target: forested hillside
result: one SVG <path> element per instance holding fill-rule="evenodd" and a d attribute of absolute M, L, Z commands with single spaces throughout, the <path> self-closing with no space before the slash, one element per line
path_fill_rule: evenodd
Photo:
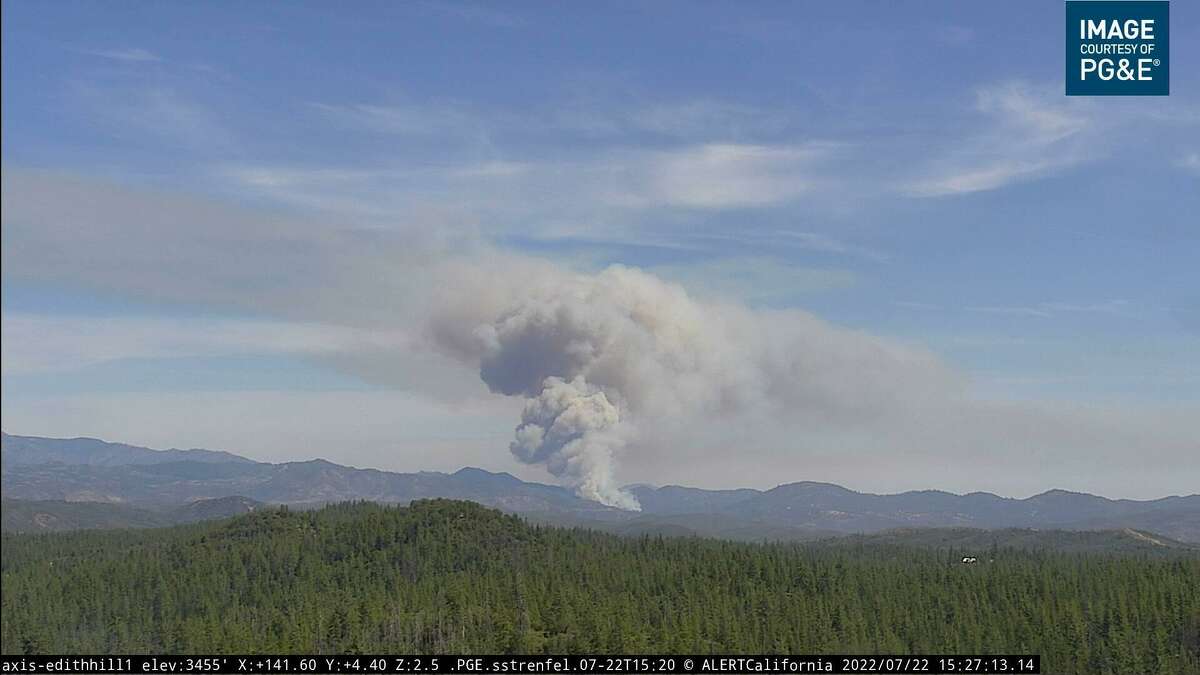
<path fill-rule="evenodd" d="M 157 527 L 224 518 L 253 511 L 266 505 L 243 497 L 234 496 L 195 501 L 178 507 L 150 509 L 123 504 L 88 502 L 21 500 L 0 499 L 0 525 L 5 532 L 36 532 L 100 529 Z"/>
<path fill-rule="evenodd" d="M 1012 550 L 962 551 L 874 545 L 816 548 L 797 545 L 759 545 L 700 539 L 624 538 L 592 532 L 532 527 L 518 519 L 470 503 L 432 499 L 403 508 L 350 503 L 307 512 L 269 509 L 230 520 L 154 530 L 3 536 L 2 646 L 3 652 L 559 652 L 909 652 L 1040 653 L 1047 673 L 1200 673 L 1200 558 L 1185 552 L 1173 557 L 1103 556 Z M 978 565 L 960 564 L 963 553 L 980 555 Z"/>

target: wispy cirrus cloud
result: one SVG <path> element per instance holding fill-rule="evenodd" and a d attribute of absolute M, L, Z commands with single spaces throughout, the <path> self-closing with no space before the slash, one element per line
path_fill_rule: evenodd
<path fill-rule="evenodd" d="M 925 174 L 902 184 L 901 191 L 914 197 L 938 197 L 992 190 L 1017 182 L 1046 176 L 1079 164 L 1091 157 L 1093 151 L 1088 139 L 1099 125 L 1085 104 L 1052 96 L 1047 92 L 1022 83 L 1010 83 L 977 90 L 975 109 L 990 119 L 990 126 L 945 144 L 947 149 L 923 170 Z"/>
<path fill-rule="evenodd" d="M 687 234 L 690 240 L 719 245 L 727 249 L 731 247 L 742 247 L 759 248 L 779 253 L 803 253 L 807 252 L 884 263 L 891 259 L 890 254 L 877 248 L 854 243 L 844 238 L 820 232 L 785 229 L 774 229 L 752 230 L 748 229 L 736 233 L 720 232 L 695 232 Z"/>
<path fill-rule="evenodd" d="M 923 311 L 940 311 L 944 309 L 942 305 L 934 303 L 906 300 L 893 301 L 893 306 L 904 309 Z"/>
<path fill-rule="evenodd" d="M 121 48 L 119 49 L 106 49 L 90 50 L 86 51 L 87 54 L 111 60 L 133 63 L 145 63 L 160 62 L 164 60 L 161 57 L 147 50 L 140 48 Z"/>
<path fill-rule="evenodd" d="M 970 109 L 950 116 L 935 136 L 864 139 L 849 130 L 831 130 L 823 137 L 805 136 L 801 122 L 786 112 L 717 99 L 660 101 L 636 99 L 623 106 L 542 105 L 523 110 L 487 109 L 458 102 L 371 104 L 313 103 L 312 108 L 332 120 L 367 132 L 445 139 L 449 148 L 474 147 L 519 163 L 555 165 L 598 177 L 588 183 L 605 187 L 607 178 L 629 172 L 637 177 L 637 190 L 619 186 L 611 196 L 626 203 L 662 203 L 700 208 L 713 207 L 773 206 L 791 201 L 805 191 L 827 203 L 857 204 L 864 199 L 895 197 L 933 198 L 978 193 L 1052 176 L 1105 157 L 1113 149 L 1110 130 L 1141 119 L 1128 108 L 1107 111 L 1101 117 L 1090 102 L 1063 98 L 1056 89 L 1019 80 L 983 86 L 975 91 Z M 524 157 L 502 150 L 549 138 L 572 144 L 575 150 L 552 159 Z M 1157 112 L 1163 124 L 1194 124 L 1193 116 L 1174 108 Z M 800 159 L 822 159 L 817 171 L 795 171 Z M 629 171 L 634 157 L 641 161 L 642 171 Z M 1191 156 L 1186 155 L 1178 164 L 1188 170 Z M 819 196 L 806 189 L 819 182 Z"/>
<path fill-rule="evenodd" d="M 137 144 L 146 143 L 148 138 L 205 153 L 226 153 L 236 147 L 235 134 L 210 107 L 190 97 L 187 93 L 174 88 L 136 82 L 117 87 L 101 85 L 91 81 L 74 81 L 70 89 L 78 102 L 92 112 L 93 118 L 106 132 L 125 141 Z"/>
<path fill-rule="evenodd" d="M 701 142 L 750 144 L 777 141 L 781 135 L 797 126 L 797 120 L 783 111 L 711 97 L 663 100 L 656 97 L 624 94 L 619 103 L 611 99 L 573 98 L 561 101 L 516 107 L 479 104 L 461 100 L 415 100 L 402 98 L 385 102 L 311 102 L 310 109 L 338 124 L 368 132 L 413 136 L 444 136 L 451 141 L 457 138 L 469 141 L 480 134 L 495 139 L 529 140 L 533 136 L 543 139 L 548 135 L 569 139 L 573 137 L 629 143 L 636 138 Z"/>
<path fill-rule="evenodd" d="M 309 108 L 335 122 L 365 131 L 386 134 L 425 136 L 441 136 L 471 134 L 483 134 L 496 127 L 497 120 L 488 118 L 461 104 L 424 102 L 419 104 L 378 104 L 356 103 L 345 104 L 311 103 Z"/>
<path fill-rule="evenodd" d="M 772 208 L 803 199 L 827 183 L 820 168 L 840 152 L 840 144 L 828 141 L 747 141 L 774 135 L 787 124 L 779 115 L 749 106 L 706 99 L 665 102 L 648 102 L 622 107 L 565 104 L 527 109 L 483 108 L 458 101 L 395 102 L 387 104 L 311 103 L 308 108 L 332 123 L 363 133 L 396 137 L 386 142 L 426 150 L 436 144 L 440 156 L 403 162 L 386 159 L 363 166 L 226 166 L 220 172 L 245 189 L 296 204 L 349 209 L 374 216 L 430 208 L 485 214 L 487 222 L 522 220 L 521 228 L 561 232 L 567 223 L 605 221 L 619 228 L 637 214 L 656 208 L 707 211 Z"/>
<path fill-rule="evenodd" d="M 1014 80 L 975 89 L 970 109 L 947 114 L 945 124 L 924 134 L 864 138 L 851 129 L 829 128 L 823 136 L 812 136 L 795 113 L 713 98 L 665 100 L 633 97 L 622 105 L 566 102 L 536 105 L 521 110 L 451 101 L 415 101 L 380 104 L 313 103 L 310 107 L 331 121 L 365 132 L 429 140 L 440 139 L 452 156 L 485 156 L 492 161 L 546 168 L 546 173 L 581 177 L 581 181 L 562 180 L 565 188 L 581 184 L 592 190 L 575 194 L 584 202 L 598 198 L 606 203 L 671 205 L 692 208 L 762 208 L 791 203 L 802 195 L 814 202 L 857 208 L 863 201 L 902 196 L 921 199 L 978 193 L 1049 177 L 1108 157 L 1119 135 L 1108 132 L 1143 119 L 1132 107 L 1117 107 L 1099 115 L 1092 102 L 1063 98 L 1056 88 Z M 1163 125 L 1195 125 L 1195 116 L 1185 104 L 1153 112 Z M 1183 169 L 1194 170 L 1192 152 L 1177 162 Z M 528 152 L 534 146 L 551 152 Z"/>
<path fill-rule="evenodd" d="M 849 243 L 843 240 L 824 234 L 812 232 L 802 232 L 787 230 L 781 230 L 774 233 L 780 238 L 794 242 L 800 248 L 820 252 L 838 254 L 862 258 L 878 262 L 884 262 L 891 258 L 888 254 L 873 248 Z"/>
<path fill-rule="evenodd" d="M 1002 314 L 1048 318 L 1062 314 L 1100 314 L 1116 316 L 1126 316 L 1132 314 L 1136 309 L 1129 301 L 1121 299 L 1112 299 L 1107 301 L 1079 303 L 1075 302 L 1043 302 L 1032 305 L 1020 306 L 967 306 L 966 311 L 979 313 Z"/>
<path fill-rule="evenodd" d="M 735 144 L 710 144 L 642 155 L 631 154 L 620 169 L 631 181 L 608 195 L 616 204 L 636 206 L 667 206 L 706 209 L 771 206 L 794 200 L 812 190 L 821 175 L 814 165 L 833 151 L 831 144 L 816 144 L 773 146 Z"/>
<path fill-rule="evenodd" d="M 488 216 L 489 222 L 518 219 L 523 230 L 540 221 L 593 220 L 599 211 L 612 215 L 662 208 L 706 211 L 773 207 L 803 198 L 822 183 L 820 165 L 836 151 L 830 144 L 813 143 L 790 146 L 731 144 L 698 144 L 662 150 L 617 149 L 571 160 L 488 161 L 433 165 L 420 167 L 338 168 L 237 165 L 223 167 L 218 171 L 237 188 L 287 203 L 319 208 L 344 209 L 364 215 L 381 216 L 408 213 L 417 205 Z"/>
<path fill-rule="evenodd" d="M 1052 314 L 1047 310 L 1037 307 L 1003 306 L 967 306 L 966 311 L 978 313 L 1023 316 L 1030 316 L 1042 318 L 1049 318 Z"/>

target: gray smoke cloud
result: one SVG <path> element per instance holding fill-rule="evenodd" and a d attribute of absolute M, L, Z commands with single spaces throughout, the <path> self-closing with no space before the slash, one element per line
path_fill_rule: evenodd
<path fill-rule="evenodd" d="M 588 384 L 580 376 L 569 382 L 556 377 L 550 377 L 545 380 L 541 394 L 527 402 L 510 448 L 516 458 L 529 464 L 544 464 L 551 473 L 572 483 L 580 495 L 608 505 L 631 510 L 641 510 L 636 498 L 613 484 L 613 454 L 624 444 L 618 433 L 620 413 L 603 392 Z"/>
<path fill-rule="evenodd" d="M 802 311 L 771 312 L 694 299 L 681 287 L 636 269 L 615 266 L 593 275 L 569 273 L 558 268 L 531 266 L 515 276 L 510 273 L 491 275 L 479 268 L 453 276 L 450 293 L 434 306 L 430 335 L 436 344 L 459 359 L 478 364 L 480 376 L 491 391 L 528 399 L 510 449 L 519 461 L 543 466 L 585 497 L 620 508 L 637 509 L 637 501 L 614 483 L 614 467 L 624 452 L 654 452 L 641 442 L 649 425 L 661 430 L 703 416 L 710 419 L 753 413 L 821 421 L 840 418 L 862 422 L 946 393 L 957 386 L 955 377 L 930 354 L 828 324 Z"/>

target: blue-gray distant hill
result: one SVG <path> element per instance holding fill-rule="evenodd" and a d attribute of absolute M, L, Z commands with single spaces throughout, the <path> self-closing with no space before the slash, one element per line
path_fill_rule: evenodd
<path fill-rule="evenodd" d="M 947 528 L 994 529 L 1128 530 L 1155 533 L 1173 541 L 1200 542 L 1200 495 L 1174 496 L 1148 501 L 1118 500 L 1057 489 L 1020 500 L 979 492 L 962 495 L 932 489 L 887 495 L 862 493 L 829 483 L 795 482 L 768 490 L 742 489 L 713 490 L 676 486 L 657 487 L 638 485 L 629 488 L 644 507 L 640 513 L 616 510 L 578 497 L 563 487 L 523 481 L 509 474 L 466 468 L 453 473 L 429 472 L 403 473 L 348 467 L 320 459 L 275 464 L 258 462 L 229 453 L 204 450 L 158 450 L 91 439 L 55 439 L 4 434 L 0 440 L 1 480 L 7 513 L 30 512 L 17 502 L 39 501 L 43 522 L 75 523 L 71 503 L 102 503 L 141 510 L 130 518 L 129 526 L 146 526 L 146 511 L 162 515 L 193 504 L 237 496 L 255 503 L 313 506 L 349 500 L 403 503 L 426 498 L 465 499 L 551 524 L 588 527 L 627 534 L 691 535 L 742 540 L 803 540 L 841 534 L 869 534 L 901 529 Z M 103 527 L 121 521 L 98 519 Z M 213 517 L 229 515 L 217 507 Z"/>
<path fill-rule="evenodd" d="M 56 463 L 79 465 L 112 466 L 150 464 L 184 461 L 203 463 L 221 463 L 225 462 L 250 464 L 254 461 L 227 452 L 198 449 L 181 450 L 177 449 L 159 450 L 83 437 L 66 439 L 25 436 L 16 436 L 0 432 L 0 462 L 4 465 L 30 465 Z"/>

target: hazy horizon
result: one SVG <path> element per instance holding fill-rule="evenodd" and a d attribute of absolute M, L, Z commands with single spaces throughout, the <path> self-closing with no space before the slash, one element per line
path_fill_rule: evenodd
<path fill-rule="evenodd" d="M 886 496 L 915 492 L 940 492 L 960 496 L 981 493 L 991 494 L 1006 499 L 1023 500 L 1050 492 L 1064 492 L 1078 494 L 1090 494 L 1112 500 L 1132 499 L 1136 501 L 1153 501 L 1173 497 L 1188 497 L 1200 494 L 1196 492 L 1173 493 L 1141 498 L 1128 498 L 1075 490 L 1065 485 L 1029 494 L 1000 494 L 983 491 L 961 491 L 935 486 L 896 491 L 859 489 L 852 484 L 834 483 L 813 478 L 782 478 L 773 483 L 759 486 L 710 484 L 706 485 L 671 483 L 634 482 L 625 484 L 622 488 L 646 487 L 656 489 L 673 487 L 714 491 L 754 490 L 762 492 L 792 484 L 809 483 L 838 486 L 857 493 Z M 532 476 L 524 479 L 511 471 L 487 469 L 472 465 L 463 465 L 453 469 L 435 470 L 418 467 L 411 467 L 407 469 L 381 469 L 375 466 L 335 463 L 355 470 L 379 470 L 397 473 L 433 473 L 450 476 L 461 471 L 476 470 L 498 475 L 510 475 L 526 482 L 555 485 L 551 477 L 526 469 Z M 228 453 L 257 462 L 266 460 L 257 460 L 230 448 L 165 447 L 148 449 L 157 451 L 190 450 L 202 450 Z M 89 440 L 120 444 L 120 440 L 96 438 L 86 436 L 67 438 L 32 436 L 54 440 Z M 282 462 L 292 462 L 333 461 L 321 456 L 287 459 Z M 7 436 L 32 437 L 27 434 L 14 434 L 8 431 L 3 431 Z"/>

